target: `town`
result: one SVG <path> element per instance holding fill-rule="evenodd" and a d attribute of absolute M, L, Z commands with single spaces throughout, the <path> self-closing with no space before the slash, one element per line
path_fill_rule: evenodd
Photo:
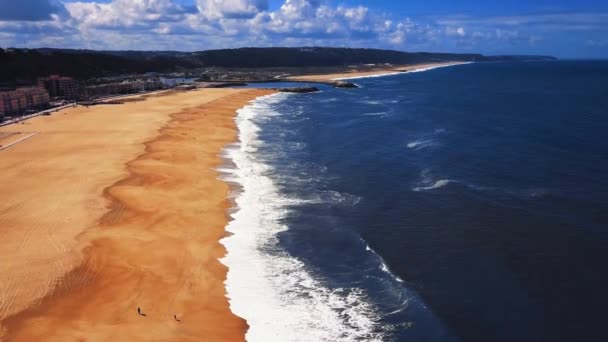
<path fill-rule="evenodd" d="M 162 77 L 153 74 L 137 77 L 129 76 L 100 79 L 88 84 L 70 77 L 54 75 L 38 79 L 36 84 L 32 84 L 21 86 L 6 86 L 0 87 L 0 122 L 5 121 L 20 120 L 33 114 L 47 114 L 54 110 L 79 103 L 84 104 L 93 104 L 97 101 L 118 96 L 148 92 L 179 87 L 194 87 L 195 79 L 178 75 Z"/>
<path fill-rule="evenodd" d="M 305 75 L 321 71 L 326 72 L 333 72 L 346 70 L 364 72 L 380 67 L 387 68 L 390 64 L 378 66 L 373 64 L 343 67 L 306 69 L 300 68 L 239 69 L 225 68 L 210 68 L 182 73 L 163 74 L 152 72 L 141 75 L 133 75 L 102 77 L 86 81 L 81 81 L 74 78 L 60 75 L 53 75 L 39 78 L 35 84 L 25 84 L 16 86 L 12 84 L 0 84 L 0 124 L 6 124 L 18 121 L 41 114 L 48 115 L 54 111 L 79 104 L 84 105 L 94 105 L 102 103 L 119 103 L 119 98 L 135 94 L 139 94 L 172 89 L 181 90 L 189 90 L 199 88 L 212 88 L 242 86 L 252 83 L 277 82 L 286 81 L 310 83 L 323 83 L 340 88 L 352 88 L 357 87 L 352 82 L 308 79 L 299 80 L 291 75 Z M 289 92 L 305 92 L 318 91 L 316 87 L 304 86 L 302 87 L 282 87 L 278 91 Z"/>

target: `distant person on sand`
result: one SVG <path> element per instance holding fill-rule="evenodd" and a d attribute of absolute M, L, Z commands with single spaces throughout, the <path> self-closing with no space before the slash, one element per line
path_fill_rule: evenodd
<path fill-rule="evenodd" d="M 180 320 L 179 320 L 175 314 L 173 316 L 175 320 L 175 321 L 180 322 L 182 321 Z"/>
<path fill-rule="evenodd" d="M 143 316 L 145 316 L 145 314 L 143 314 L 140 307 L 137 307 L 137 311 L 138 315 Z"/>

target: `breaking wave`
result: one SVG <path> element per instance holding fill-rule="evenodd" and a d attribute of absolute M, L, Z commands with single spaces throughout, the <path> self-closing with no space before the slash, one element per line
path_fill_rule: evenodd
<path fill-rule="evenodd" d="M 275 183 L 268 175 L 270 167 L 255 157 L 261 143 L 257 137 L 260 129 L 255 120 L 262 116 L 278 115 L 272 111 L 271 105 L 286 98 L 290 94 L 275 94 L 259 98 L 239 111 L 236 120 L 239 131 L 240 143 L 231 146 L 225 150 L 228 166 L 222 168 L 223 178 L 232 182 L 240 188 L 234 199 L 236 206 L 230 214 L 232 220 L 226 228 L 232 235 L 221 240 L 228 251 L 222 262 L 229 267 L 226 284 L 231 310 L 237 315 L 247 320 L 249 327 L 246 337 L 249 342 L 264 341 L 380 341 L 384 339 L 377 311 L 367 298 L 365 291 L 358 288 L 331 288 L 324 286 L 323 280 L 301 261 L 291 256 L 277 244 L 277 234 L 289 228 L 282 223 L 291 205 L 316 201 L 341 205 L 355 205 L 361 199 L 354 195 L 330 191 L 320 192 L 312 199 L 287 198 L 281 195 Z"/>
<path fill-rule="evenodd" d="M 447 179 L 437 180 L 436 182 L 429 186 L 421 186 L 413 188 L 413 191 L 422 191 L 438 189 L 443 187 L 453 182 L 455 182 L 454 181 Z"/>
<path fill-rule="evenodd" d="M 407 146 L 409 149 L 418 150 L 422 149 L 436 145 L 436 142 L 432 139 L 425 139 L 421 140 L 418 140 L 408 143 Z"/>

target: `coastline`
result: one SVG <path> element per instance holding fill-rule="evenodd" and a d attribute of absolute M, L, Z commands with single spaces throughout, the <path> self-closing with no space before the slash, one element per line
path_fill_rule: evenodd
<path fill-rule="evenodd" d="M 273 109 L 273 105 L 287 100 L 292 94 L 277 93 L 267 96 L 259 97 L 238 111 L 236 119 L 239 137 L 238 142 L 227 147 L 224 153 L 226 161 L 221 169 L 223 179 L 231 184 L 233 206 L 230 211 L 231 220 L 225 230 L 230 234 L 221 240 L 227 251 L 221 262 L 229 268 L 225 284 L 232 312 L 246 320 L 249 327 L 245 337 L 248 342 L 277 341 L 288 341 L 305 337 L 312 341 L 326 341 L 355 340 L 382 341 L 382 334 L 375 325 L 375 317 L 373 304 L 366 302 L 364 293 L 355 289 L 331 289 L 317 279 L 302 261 L 284 252 L 278 244 L 277 235 L 289 229 L 282 221 L 286 216 L 285 204 L 294 205 L 304 200 L 284 196 L 275 180 L 267 174 L 273 168 L 254 152 L 265 145 L 258 132 L 263 128 L 259 125 L 278 115 L 283 115 Z M 357 302 L 357 310 L 353 310 L 352 302 Z"/>
<path fill-rule="evenodd" d="M 430 70 L 437 68 L 468 64 L 473 62 L 443 62 L 441 63 L 429 63 L 398 66 L 392 66 L 388 68 L 380 68 L 377 70 L 361 72 L 353 72 L 337 73 L 333 74 L 293 76 L 287 78 L 288 81 L 306 82 L 331 83 L 337 81 L 343 81 L 364 78 L 389 76 L 412 72 L 418 72 Z"/>
<path fill-rule="evenodd" d="M 84 339 L 125 339 L 191 341 L 204 336 L 217 340 L 243 341 L 247 323 L 229 310 L 224 283 L 227 270 L 218 260 L 226 253 L 219 241 L 226 233 L 228 201 L 228 185 L 218 179 L 219 154 L 225 146 L 236 139 L 235 115 L 237 110 L 258 96 L 270 94 L 269 90 L 233 89 L 206 89 L 190 92 L 151 97 L 143 101 L 126 103 L 119 106 L 97 106 L 91 109 L 73 108 L 51 116 L 32 119 L 25 124 L 4 127 L 2 131 L 37 130 L 41 133 L 4 151 L 0 159 L 4 172 L 0 184 L 7 191 L 3 197 L 0 220 L 3 224 L 2 271 L 7 276 L 2 283 L 0 341 L 14 341 Z M 139 306 L 147 317 L 136 315 Z M 24 236 L 21 227 L 32 227 Z"/>
<path fill-rule="evenodd" d="M 230 181 L 220 177 L 223 153 L 237 140 L 237 117 L 247 103 L 262 96 L 273 94 L 273 90 L 221 88 L 137 96 L 121 105 L 69 108 L 49 117 L 33 118 L 24 124 L 5 126 L 0 132 L 23 133 L 24 129 L 36 131 L 36 136 L 11 147 L 0 160 L 0 165 L 11 176 L 0 176 L 0 187 L 8 190 L 0 206 L 0 219 L 9 237 L 0 243 L 4 263 L 0 262 L 0 271 L 9 275 L 1 282 L 2 296 L 0 303 L 0 341 L 62 340 L 82 338 L 191 341 L 203 336 L 224 341 L 242 341 L 248 331 L 247 319 L 251 317 L 251 308 L 234 309 L 229 289 L 226 235 L 236 232 L 227 217 L 229 210 L 239 210 L 237 201 L 229 198 Z M 342 74 L 322 75 L 322 82 L 334 81 L 338 75 L 350 78 L 377 77 L 403 73 L 380 70 L 370 74 Z M 462 63 L 422 64 L 407 72 L 428 70 Z M 138 316 L 136 311 L 140 306 L 146 318 Z M 24 235 L 18 228 L 32 226 Z M 50 152 L 55 148 L 60 148 L 56 156 Z M 27 158 L 35 158 L 38 167 Z M 289 337 L 289 330 L 281 333 Z"/>

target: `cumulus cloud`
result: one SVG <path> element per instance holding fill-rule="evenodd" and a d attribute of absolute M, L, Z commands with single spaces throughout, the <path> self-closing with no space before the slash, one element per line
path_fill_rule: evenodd
<path fill-rule="evenodd" d="M 109 3 L 96 3 L 76 2 L 66 4 L 67 9 L 74 20 L 76 24 L 89 28 L 115 29 L 152 28 L 167 22 L 171 22 L 175 23 L 183 21 L 186 15 L 196 13 L 196 8 L 187 6 L 179 5 L 170 0 L 114 0 Z"/>
<path fill-rule="evenodd" d="M 529 46 L 547 41 L 546 36 L 559 37 L 561 33 L 594 31 L 599 38 L 608 35 L 608 13 L 537 14 L 533 15 L 493 17 L 452 16 L 407 18 L 368 7 L 327 0 L 281 0 L 277 7 L 269 8 L 269 0 L 192 0 L 188 2 L 176 0 L 82 0 L 61 3 L 56 0 L 0 0 L 0 47 L 25 41 L 34 46 L 81 47 L 97 49 L 162 49 L 195 50 L 247 46 L 339 46 L 388 48 L 405 50 L 493 52 L 507 53 L 511 51 L 499 51 L 493 47 Z M 605 40 L 595 38 L 592 43 L 587 37 L 580 43 L 590 47 L 604 47 L 596 42 Z"/>
<path fill-rule="evenodd" d="M 251 18 L 259 13 L 268 9 L 268 0 L 197 0 L 197 6 L 199 10 L 205 17 L 214 19 L 223 18 Z"/>
<path fill-rule="evenodd" d="M 197 0 L 194 8 L 181 5 L 171 0 L 114 0 L 108 3 L 84 2 L 67 3 L 66 6 L 71 16 L 71 21 L 89 40 L 94 30 L 115 30 L 131 35 L 197 35 L 202 44 L 227 44 L 231 46 L 246 45 L 326 45 L 395 46 L 403 45 L 416 25 L 409 19 L 394 21 L 385 14 L 375 12 L 364 6 L 332 6 L 321 0 L 285 0 L 277 10 L 269 10 L 267 0 Z"/>
<path fill-rule="evenodd" d="M 446 34 L 449 36 L 455 36 L 464 37 L 466 33 L 465 34 L 465 29 L 461 26 L 459 27 L 446 27 Z"/>
<path fill-rule="evenodd" d="M 54 0 L 2 0 L 0 3 L 0 21 L 38 21 L 51 20 L 53 14 L 58 14 L 64 12 L 63 5 Z"/>

